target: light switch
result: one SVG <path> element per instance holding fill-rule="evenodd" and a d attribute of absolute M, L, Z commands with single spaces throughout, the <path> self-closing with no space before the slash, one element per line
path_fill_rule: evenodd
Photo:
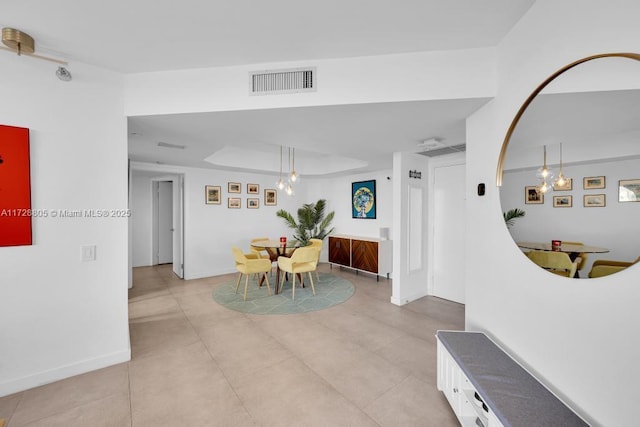
<path fill-rule="evenodd" d="M 96 246 L 94 245 L 90 245 L 88 246 L 82 246 L 82 261 L 84 262 L 91 261 L 95 261 L 96 259 Z"/>

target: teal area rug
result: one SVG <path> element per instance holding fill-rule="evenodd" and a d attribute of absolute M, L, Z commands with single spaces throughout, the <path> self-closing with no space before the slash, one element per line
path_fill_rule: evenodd
<path fill-rule="evenodd" d="M 296 278 L 296 285 L 295 300 L 292 301 L 292 295 L 291 280 L 285 282 L 281 294 L 268 296 L 266 282 L 259 288 L 255 278 L 250 278 L 246 301 L 243 300 L 244 284 L 244 275 L 241 281 L 237 295 L 235 292 L 237 276 L 234 280 L 216 287 L 213 292 L 213 299 L 218 303 L 232 310 L 252 314 L 289 314 L 309 312 L 325 309 L 341 303 L 349 299 L 355 291 L 354 285 L 346 279 L 325 273 L 320 273 L 320 280 L 313 275 L 316 295 L 313 295 L 307 274 L 305 274 L 305 288 L 301 288 Z M 275 276 L 269 276 L 272 292 L 275 286 Z"/>

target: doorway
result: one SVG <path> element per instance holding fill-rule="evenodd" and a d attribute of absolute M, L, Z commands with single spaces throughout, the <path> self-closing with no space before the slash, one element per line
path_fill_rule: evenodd
<path fill-rule="evenodd" d="M 172 181 L 156 181 L 154 184 L 154 191 L 156 195 L 154 202 L 154 216 L 157 216 L 156 230 L 154 231 L 154 265 L 173 263 L 173 235 L 175 230 L 173 226 L 173 185 Z"/>
<path fill-rule="evenodd" d="M 183 251 L 184 245 L 183 241 L 184 231 L 184 214 L 183 175 L 163 175 L 159 177 L 151 177 L 152 209 L 151 215 L 152 223 L 152 265 L 173 263 L 173 271 L 179 278 L 184 278 L 184 260 Z"/>

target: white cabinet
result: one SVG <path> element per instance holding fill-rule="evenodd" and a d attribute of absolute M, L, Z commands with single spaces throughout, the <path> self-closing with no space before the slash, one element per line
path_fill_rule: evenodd
<path fill-rule="evenodd" d="M 502 424 L 488 408 L 483 402 L 482 397 L 476 398 L 477 392 L 453 358 L 439 340 L 437 343 L 437 388 L 444 393 L 444 394 L 462 426 L 472 426 L 479 427 L 478 418 L 484 427 L 493 427 L 502 426 Z"/>
<path fill-rule="evenodd" d="M 462 426 L 500 427 L 504 425 L 539 426 L 588 427 L 588 423 L 567 406 L 546 387 L 503 350 L 481 332 L 449 331 L 437 331 L 437 388 L 443 392 Z"/>

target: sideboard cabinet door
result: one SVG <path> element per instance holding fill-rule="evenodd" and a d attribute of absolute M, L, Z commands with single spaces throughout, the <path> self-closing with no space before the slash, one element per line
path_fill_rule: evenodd
<path fill-rule="evenodd" d="M 378 274 L 378 242 L 371 241 L 355 240 L 352 240 L 352 267 L 358 269 Z"/>
<path fill-rule="evenodd" d="M 329 237 L 329 262 L 342 265 L 349 267 L 350 265 L 351 240 L 346 238 L 333 237 Z"/>

